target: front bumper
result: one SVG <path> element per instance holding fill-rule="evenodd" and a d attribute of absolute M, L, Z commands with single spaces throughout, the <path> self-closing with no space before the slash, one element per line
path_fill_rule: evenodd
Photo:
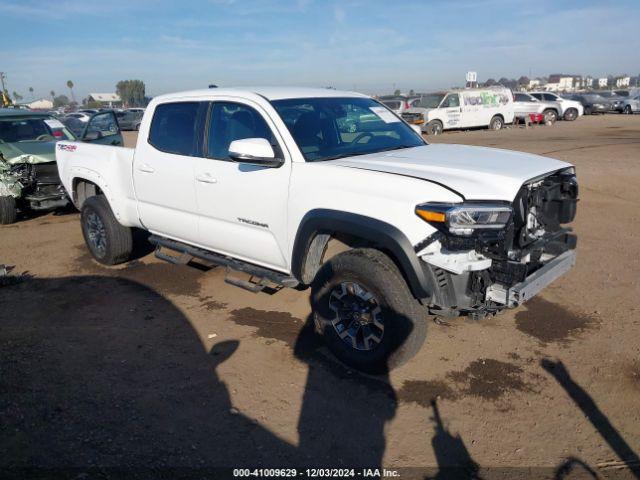
<path fill-rule="evenodd" d="M 569 250 L 554 258 L 530 275 L 523 281 L 507 288 L 499 284 L 494 284 L 488 287 L 486 293 L 486 300 L 495 302 L 510 308 L 516 307 L 533 297 L 548 285 L 569 271 L 575 264 L 576 258 L 576 254 L 574 250 Z"/>

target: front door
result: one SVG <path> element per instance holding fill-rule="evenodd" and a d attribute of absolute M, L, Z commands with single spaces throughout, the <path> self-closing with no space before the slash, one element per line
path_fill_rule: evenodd
<path fill-rule="evenodd" d="M 212 102 L 209 109 L 208 133 L 206 143 L 206 158 L 197 159 L 195 169 L 195 187 L 200 214 L 199 223 L 199 243 L 209 249 L 268 267 L 285 271 L 287 267 L 284 250 L 287 244 L 287 205 L 291 160 L 286 158 L 282 148 L 283 142 L 269 118 L 257 104 L 222 101 Z M 232 141 L 245 138 L 265 138 L 271 143 L 277 156 L 285 160 L 284 164 L 276 168 L 238 163 L 231 160 L 228 154 L 229 146 Z"/>
<path fill-rule="evenodd" d="M 462 119 L 459 93 L 449 93 L 442 102 L 439 108 L 444 112 L 444 129 L 455 128 L 460 128 L 462 125 Z"/>
<path fill-rule="evenodd" d="M 198 211 L 194 183 L 194 168 L 197 155 L 202 155 L 203 121 L 207 102 L 172 102 L 158 105 L 155 109 L 147 141 L 139 141 L 134 155 L 133 176 L 139 214 L 142 222 L 149 231 L 178 240 L 190 243 L 197 243 Z"/>
<path fill-rule="evenodd" d="M 123 138 L 114 112 L 109 111 L 93 115 L 88 122 L 81 137 L 82 141 L 92 143 L 113 146 L 123 146 Z"/>

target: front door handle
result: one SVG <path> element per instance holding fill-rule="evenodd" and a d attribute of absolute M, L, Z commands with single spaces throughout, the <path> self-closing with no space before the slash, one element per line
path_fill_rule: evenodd
<path fill-rule="evenodd" d="M 138 170 L 142 172 L 149 173 L 154 173 L 155 171 L 152 167 L 145 163 L 143 163 L 138 166 Z"/>
<path fill-rule="evenodd" d="M 204 183 L 213 184 L 217 183 L 217 179 L 213 178 L 209 173 L 206 173 L 196 176 L 196 180 L 199 182 Z"/>

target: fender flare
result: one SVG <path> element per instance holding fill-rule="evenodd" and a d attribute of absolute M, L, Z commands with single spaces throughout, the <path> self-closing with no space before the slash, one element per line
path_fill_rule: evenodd
<path fill-rule="evenodd" d="M 413 247 L 405 235 L 394 226 L 380 220 L 362 215 L 348 212 L 326 209 L 316 209 L 308 212 L 301 220 L 294 243 L 292 254 L 292 275 L 302 282 L 304 266 L 309 248 L 314 238 L 319 234 L 344 233 L 365 239 L 370 241 L 375 245 L 391 253 L 405 278 L 413 294 L 418 298 L 422 299 L 431 297 L 433 290 L 432 285 Z"/>

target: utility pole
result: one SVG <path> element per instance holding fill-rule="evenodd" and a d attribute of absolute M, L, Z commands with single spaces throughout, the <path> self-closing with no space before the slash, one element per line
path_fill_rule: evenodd
<path fill-rule="evenodd" d="M 6 91 L 5 90 L 5 85 L 4 81 L 6 77 L 5 74 L 5 72 L 0 72 L 0 80 L 2 87 L 2 92 Z"/>

